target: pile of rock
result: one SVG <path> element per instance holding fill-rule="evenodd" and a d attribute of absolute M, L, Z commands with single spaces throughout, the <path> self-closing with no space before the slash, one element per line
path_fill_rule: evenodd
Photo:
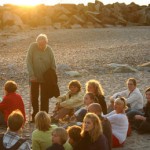
<path fill-rule="evenodd" d="M 44 25 L 52 26 L 52 27 L 57 29 L 62 28 L 97 28 L 106 27 L 109 25 L 115 25 L 113 26 L 120 25 L 126 26 L 137 25 L 150 25 L 150 5 L 148 6 L 140 6 L 134 3 L 127 5 L 123 3 L 117 3 L 105 5 L 101 2 L 97 0 L 95 0 L 95 3 L 90 3 L 86 6 L 82 4 L 74 5 L 76 4 L 58 4 L 54 6 L 49 6 L 41 5 L 34 7 L 22 7 L 12 5 L 8 5 L 8 4 L 0 7 L 0 28 L 5 28 L 9 26 L 16 26 L 20 28 L 24 28 L 24 25 L 28 25 L 34 27 Z"/>

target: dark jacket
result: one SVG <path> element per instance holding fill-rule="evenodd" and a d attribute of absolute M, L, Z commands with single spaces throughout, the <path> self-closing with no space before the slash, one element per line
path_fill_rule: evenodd
<path fill-rule="evenodd" d="M 150 124 L 150 104 L 149 101 L 143 109 L 144 111 L 144 117 L 146 117 L 146 122 L 147 120 Z"/>
<path fill-rule="evenodd" d="M 63 146 L 64 145 L 57 144 L 53 144 L 53 145 L 46 149 L 47 150 L 65 150 Z"/>
<path fill-rule="evenodd" d="M 47 93 L 48 98 L 56 97 L 56 98 L 61 95 L 60 94 L 59 88 L 57 82 L 57 76 L 55 70 L 54 70 L 50 68 L 44 73 L 43 77 L 44 75 L 44 81 L 46 84 L 46 89 L 45 89 Z"/>
<path fill-rule="evenodd" d="M 108 142 L 106 138 L 103 134 L 99 136 L 97 140 L 94 142 L 92 142 L 90 137 L 88 133 L 85 134 L 85 135 L 81 140 L 79 144 L 79 148 L 77 149 L 82 150 L 109 150 L 108 146 Z"/>
<path fill-rule="evenodd" d="M 107 114 L 107 107 L 105 99 L 106 98 L 102 95 L 96 95 L 96 101 L 95 102 L 100 104 L 102 109 L 102 111 L 104 115 Z"/>
<path fill-rule="evenodd" d="M 109 150 L 113 149 L 112 148 L 112 130 L 110 122 L 107 118 L 104 118 L 100 117 L 101 122 L 102 120 L 103 133 L 107 139 L 109 148 Z"/>

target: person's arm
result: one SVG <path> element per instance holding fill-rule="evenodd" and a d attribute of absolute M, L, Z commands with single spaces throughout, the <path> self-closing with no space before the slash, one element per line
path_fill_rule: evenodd
<path fill-rule="evenodd" d="M 8 101 L 6 96 L 5 95 L 3 99 L 1 103 L 0 101 L 0 111 L 4 110 L 8 108 L 8 104 L 7 103 Z"/>
<path fill-rule="evenodd" d="M 114 110 L 109 113 L 105 115 L 101 115 L 105 118 L 106 118 L 114 114 L 116 114 L 116 111 Z"/>
<path fill-rule="evenodd" d="M 27 68 L 29 73 L 29 77 L 31 81 L 34 80 L 32 81 L 36 80 L 36 78 L 34 74 L 33 67 L 33 44 L 31 44 L 28 50 L 26 61 L 27 61 Z"/>
<path fill-rule="evenodd" d="M 81 93 L 77 93 L 79 94 L 73 96 L 65 101 L 61 103 L 60 102 L 60 106 L 65 107 L 69 107 L 73 108 L 75 104 L 79 103 L 83 101 L 83 95 L 82 97 Z"/>
<path fill-rule="evenodd" d="M 116 98 L 121 96 L 122 97 L 127 97 L 128 95 L 128 90 L 123 90 L 125 91 L 118 92 L 114 94 L 111 98 L 116 99 Z"/>

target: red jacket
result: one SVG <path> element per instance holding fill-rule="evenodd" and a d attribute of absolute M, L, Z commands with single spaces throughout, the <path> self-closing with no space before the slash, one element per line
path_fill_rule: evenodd
<path fill-rule="evenodd" d="M 22 113 L 26 121 L 25 109 L 24 104 L 22 98 L 19 94 L 15 93 L 9 93 L 3 97 L 3 100 L 0 104 L 0 112 L 1 110 L 4 115 L 5 121 L 7 124 L 8 117 L 11 113 L 13 111 L 17 109 L 19 109 Z"/>

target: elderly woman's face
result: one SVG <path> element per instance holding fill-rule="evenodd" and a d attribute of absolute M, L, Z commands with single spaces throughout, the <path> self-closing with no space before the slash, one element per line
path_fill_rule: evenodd
<path fill-rule="evenodd" d="M 44 50 L 46 47 L 47 42 L 45 40 L 42 40 L 38 41 L 38 46 L 40 50 Z"/>

